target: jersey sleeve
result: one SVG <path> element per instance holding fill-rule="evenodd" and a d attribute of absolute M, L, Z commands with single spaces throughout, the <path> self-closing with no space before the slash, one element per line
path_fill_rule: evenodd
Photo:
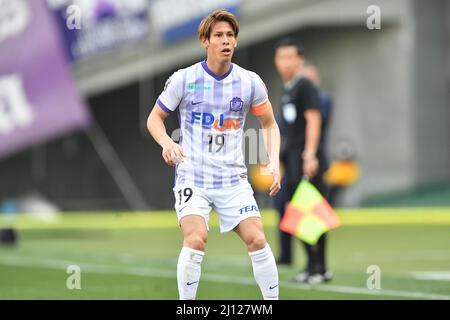
<path fill-rule="evenodd" d="M 183 82 L 182 71 L 180 70 L 173 74 L 166 82 L 163 91 L 157 99 L 157 103 L 165 112 L 169 113 L 173 112 L 177 108 L 180 103 L 182 99 L 183 91 Z"/>
<path fill-rule="evenodd" d="M 254 115 L 258 116 L 262 115 L 271 110 L 271 105 L 268 98 L 268 92 L 267 88 L 262 80 L 259 76 L 255 74 L 253 79 L 254 83 L 254 95 L 253 100 L 251 106 L 251 110 Z"/>
<path fill-rule="evenodd" d="M 301 94 L 298 95 L 302 97 L 303 102 L 304 110 L 315 109 L 321 110 L 320 109 L 320 103 L 319 92 L 318 90 L 312 82 L 306 79 L 305 80 L 301 89 Z"/>

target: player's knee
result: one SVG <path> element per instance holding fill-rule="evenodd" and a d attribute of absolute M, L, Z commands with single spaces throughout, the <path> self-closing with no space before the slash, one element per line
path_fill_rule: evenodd
<path fill-rule="evenodd" d="M 199 233 L 193 233 L 184 238 L 184 245 L 190 248 L 198 250 L 204 251 L 207 241 L 207 236 L 203 234 Z"/>
<path fill-rule="evenodd" d="M 260 233 L 262 234 L 257 234 L 251 237 L 247 243 L 249 251 L 254 251 L 262 249 L 267 245 L 267 242 L 265 238 L 264 234 Z"/>

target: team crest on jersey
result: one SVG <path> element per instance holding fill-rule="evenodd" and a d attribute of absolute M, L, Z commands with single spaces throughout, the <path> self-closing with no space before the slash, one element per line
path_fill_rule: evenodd
<path fill-rule="evenodd" d="M 233 111 L 237 112 L 242 110 L 244 105 L 244 101 L 239 97 L 234 97 L 230 102 L 230 110 Z"/>

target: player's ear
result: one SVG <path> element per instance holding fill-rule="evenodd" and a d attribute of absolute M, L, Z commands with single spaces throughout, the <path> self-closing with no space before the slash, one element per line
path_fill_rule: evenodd
<path fill-rule="evenodd" d="M 205 38 L 204 37 L 201 41 L 201 45 L 206 49 L 208 49 L 209 43 L 209 39 Z"/>

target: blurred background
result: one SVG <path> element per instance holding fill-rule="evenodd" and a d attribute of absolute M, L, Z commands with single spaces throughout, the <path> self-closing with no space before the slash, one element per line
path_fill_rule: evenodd
<path fill-rule="evenodd" d="M 266 83 L 276 113 L 279 109 L 282 84 L 273 64 L 274 43 L 287 34 L 304 45 L 307 59 L 317 65 L 322 79 L 322 86 L 332 97 L 334 106 L 328 137 L 328 152 L 331 159 L 338 157 L 340 143 L 345 141 L 361 168 L 360 179 L 340 193 L 337 205 L 349 207 L 424 201 L 430 204 L 450 204 L 450 112 L 449 103 L 450 73 L 450 6 L 448 1 L 377 1 L 381 15 L 381 29 L 370 30 L 365 23 L 371 15 L 367 10 L 373 1 L 232 0 L 224 1 L 119 0 L 79 1 L 50 0 L 36 2 L 2 0 L 0 72 L 3 85 L 0 89 L 0 115 L 6 129 L 0 131 L 0 198 L 23 203 L 38 198 L 63 210 L 121 210 L 170 209 L 173 204 L 171 189 L 174 171 L 162 162 L 160 149 L 146 131 L 146 119 L 167 78 L 175 71 L 203 59 L 205 54 L 196 37 L 197 24 L 205 14 L 218 7 L 228 8 L 239 17 L 242 29 L 235 58 L 236 63 L 260 74 Z M 21 78 L 22 97 L 17 103 L 29 104 L 29 120 L 15 119 L 5 80 L 13 74 Z M 178 127 L 177 117 L 170 117 L 167 124 L 170 132 Z M 255 119 L 249 117 L 246 127 L 258 127 Z"/>
<path fill-rule="evenodd" d="M 316 65 L 321 76 L 321 86 L 333 99 L 333 107 L 327 138 L 327 150 L 330 160 L 349 160 L 353 166 L 348 170 L 338 170 L 337 198 L 333 203 L 339 210 L 344 227 L 333 232 L 329 258 L 338 285 L 365 286 L 367 266 L 374 263 L 384 268 L 386 286 L 393 290 L 422 290 L 417 293 L 387 291 L 379 297 L 434 298 L 450 299 L 449 274 L 450 174 L 450 1 L 443 0 L 142 0 L 0 0 L 0 214 L 0 227 L 17 226 L 23 240 L 19 251 L 0 251 L 0 298 L 96 297 L 176 298 L 175 259 L 181 240 L 173 209 L 174 169 L 165 165 L 160 149 L 146 130 L 147 118 L 168 77 L 175 71 L 206 58 L 196 35 L 197 25 L 205 15 L 218 8 L 226 8 L 238 17 L 241 28 L 234 62 L 259 74 L 265 82 L 276 114 L 280 112 L 282 83 L 273 63 L 274 45 L 282 37 L 289 36 L 303 45 L 307 60 Z M 216 262 L 205 263 L 222 276 L 204 276 L 216 285 L 233 281 L 222 274 L 251 275 L 245 249 L 237 239 L 223 241 L 213 232 L 210 251 Z M 114 277 L 114 286 L 105 286 L 107 278 L 89 278 L 97 286 L 81 295 L 62 293 L 60 276 L 50 271 L 67 265 L 67 261 L 89 264 L 82 269 L 107 274 L 124 273 L 126 278 Z M 254 298 L 260 296 L 256 288 L 242 290 L 254 281 L 245 278 L 228 291 L 210 284 L 211 292 L 201 288 L 200 297 L 212 298 L 233 297 Z M 363 291 L 329 287 L 303 295 L 286 285 L 285 298 L 352 298 Z M 273 203 L 264 190 L 267 180 L 250 173 L 260 208 L 272 209 Z M 276 252 L 277 218 L 273 211 L 266 211 L 267 236 Z M 144 292 L 138 276 L 152 277 L 152 294 Z M 32 213 L 46 223 L 16 219 L 14 213 Z M 178 118 L 172 115 L 166 122 L 169 133 L 178 128 Z M 249 115 L 246 128 L 260 128 L 257 120 Z M 14 228 L 7 228 L 4 243 L 14 238 Z M 281 269 L 281 279 L 288 279 L 293 269 Z M 425 275 L 416 273 L 430 270 L 439 272 Z M 212 230 L 217 231 L 217 220 L 211 222 Z M 126 216 L 122 213 L 129 211 L 143 212 Z M 408 209 L 382 209 L 402 206 Z M 170 278 L 170 287 L 162 282 Z M 36 284 L 46 288 L 42 293 Z"/>

